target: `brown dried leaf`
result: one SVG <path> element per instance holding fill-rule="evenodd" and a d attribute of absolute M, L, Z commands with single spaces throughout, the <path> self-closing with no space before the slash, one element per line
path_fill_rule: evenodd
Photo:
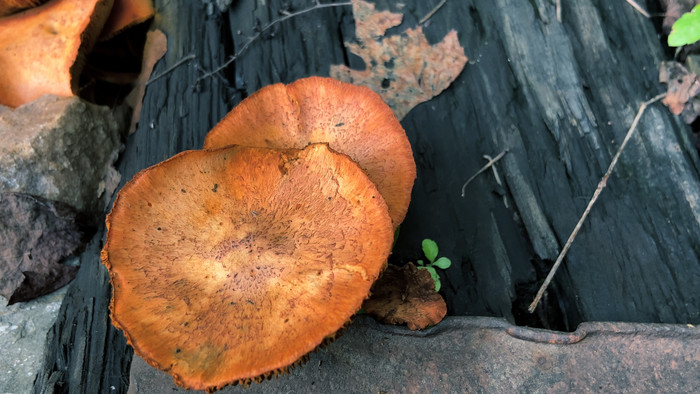
<path fill-rule="evenodd" d="M 667 95 L 664 99 L 663 102 L 674 115 L 681 115 L 685 123 L 690 124 L 700 115 L 700 88 L 700 76 L 689 72 L 681 63 L 670 61 L 661 63 L 659 81 L 667 84 Z"/>
<path fill-rule="evenodd" d="M 126 103 L 133 108 L 132 119 L 129 131 L 129 136 L 135 131 L 139 120 L 142 103 L 146 88 L 146 84 L 150 78 L 155 64 L 163 57 L 167 50 L 167 39 L 164 33 L 160 30 L 156 30 L 147 32 L 146 42 L 144 48 L 144 53 L 141 71 L 133 89 L 126 98 Z"/>
<path fill-rule="evenodd" d="M 674 23 L 679 19 L 681 15 L 692 10 L 693 6 L 700 4 L 700 0 L 661 0 L 660 2 L 662 7 L 665 11 L 662 26 L 665 32 L 669 33 Z"/>
<path fill-rule="evenodd" d="M 375 283 L 372 288 L 372 296 L 364 302 L 363 309 L 382 323 L 391 324 L 402 324 L 406 323 L 409 329 L 414 330 L 423 329 L 428 326 L 438 324 L 444 317 L 447 311 L 445 302 L 440 294 L 435 291 L 435 284 L 429 272 L 423 269 L 418 269 L 412 262 L 401 267 L 389 265 L 382 275 Z"/>
<path fill-rule="evenodd" d="M 82 244 L 83 234 L 76 222 L 76 212 L 68 205 L 20 193 L 4 192 L 0 194 L 0 294 L 9 300 L 9 304 L 26 301 L 51 292 L 70 282 L 76 274 L 78 267 L 60 264 L 61 260 L 72 253 Z"/>
<path fill-rule="evenodd" d="M 344 43 L 350 51 L 362 58 L 367 66 L 366 70 L 353 70 L 344 65 L 331 66 L 330 75 L 339 80 L 368 87 L 379 94 L 394 111 L 398 119 L 402 119 L 413 107 L 434 97 L 447 88 L 461 72 L 468 60 L 458 40 L 456 31 L 452 30 L 437 44 L 431 47 L 420 27 L 409 29 L 399 35 L 384 37 L 386 30 L 401 23 L 402 15 L 387 11 L 376 12 L 373 4 L 360 0 L 354 0 L 353 5 L 353 13 L 355 18 L 357 43 Z"/>

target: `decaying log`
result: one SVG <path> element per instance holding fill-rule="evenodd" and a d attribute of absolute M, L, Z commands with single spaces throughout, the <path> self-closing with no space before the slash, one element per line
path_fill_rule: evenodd
<path fill-rule="evenodd" d="M 663 91 L 657 69 L 664 56 L 655 25 L 623 1 L 584 0 L 562 2 L 563 23 L 556 22 L 554 2 L 517 0 L 465 0 L 448 2 L 422 27 L 430 42 L 439 41 L 449 30 L 455 29 L 470 61 L 458 79 L 441 95 L 414 108 L 402 121 L 413 147 L 418 173 L 411 205 L 391 260 L 399 264 L 419 258 L 422 238 L 435 239 L 442 255 L 451 258 L 454 264 L 443 274 L 443 290 L 450 315 L 502 316 L 512 322 L 571 331 L 582 321 L 611 321 L 681 323 L 700 323 L 700 161 L 684 124 L 659 103 L 649 108 L 614 172 L 535 315 L 524 312 L 588 202 L 641 103 Z M 310 6 L 314 1 L 238 0 L 224 14 L 196 2 L 156 1 L 158 26 L 168 34 L 168 53 L 155 69 L 156 75 L 192 53 L 194 58 L 148 86 L 138 131 L 127 140 L 119 169 L 126 181 L 138 171 L 183 150 L 200 148 L 207 131 L 244 97 L 266 85 L 313 75 L 327 75 L 333 63 L 362 69 L 365 65 L 342 44 L 353 39 L 354 29 L 351 7 L 318 9 L 279 24 L 263 34 L 228 69 L 212 77 L 197 79 L 243 46 L 258 27 L 280 17 L 283 3 L 297 10 Z M 124 392 L 131 354 L 120 335 L 108 323 L 108 284 L 106 271 L 99 263 L 102 231 L 82 256 L 80 273 L 69 292 L 54 330 L 44 369 L 35 383 L 36 392 L 64 391 Z M 376 1 L 377 9 L 404 13 L 404 23 L 387 34 L 398 34 L 425 16 L 437 2 L 406 0 L 400 9 L 395 1 Z M 497 184 L 490 170 L 476 178 L 460 196 L 463 183 L 486 163 L 484 155 L 494 156 L 507 148 L 508 152 L 496 165 L 502 184 Z"/>

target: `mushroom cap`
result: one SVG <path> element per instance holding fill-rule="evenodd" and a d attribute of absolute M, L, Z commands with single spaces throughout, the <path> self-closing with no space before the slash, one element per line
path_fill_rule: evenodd
<path fill-rule="evenodd" d="M 9 15 L 15 13 L 24 9 L 35 7 L 47 0 L 0 0 L 0 16 L 4 16 Z"/>
<path fill-rule="evenodd" d="M 186 151 L 139 173 L 122 188 L 106 221 L 108 233 L 101 260 L 109 270 L 113 289 L 111 312 L 114 325 L 123 331 L 136 352 L 152 365 L 171 374 L 179 385 L 193 389 L 214 389 L 285 369 L 339 330 L 359 308 L 385 264 L 392 245 L 393 231 L 386 204 L 374 185 L 351 159 L 330 149 L 324 144 L 314 144 L 302 150 L 281 150 L 236 146 L 210 151 Z"/>
<path fill-rule="evenodd" d="M 18 13 L 0 19 L 0 104 L 12 107 L 16 107 L 46 94 L 53 94 L 64 97 L 71 96 L 77 91 L 78 78 L 83 66 L 82 56 L 91 49 L 112 8 L 113 0 L 52 0 L 40 6 Z"/>
<path fill-rule="evenodd" d="M 233 144 L 249 146 L 281 148 L 302 148 L 310 143 L 326 142 L 333 149 L 348 155 L 362 168 L 376 185 L 386 202 L 395 228 L 404 220 L 410 201 L 411 192 L 416 175 L 416 169 L 410 144 L 404 130 L 392 111 L 379 95 L 365 87 L 341 82 L 331 78 L 312 77 L 298 80 L 288 85 L 276 84 L 264 87 L 244 100 L 237 106 L 206 135 L 204 148 L 217 148 Z"/>
<path fill-rule="evenodd" d="M 155 11 L 152 0 L 115 0 L 112 10 L 106 22 L 100 35 L 100 40 L 105 40 L 113 37 L 127 28 L 140 23 L 144 22 L 155 15 Z"/>

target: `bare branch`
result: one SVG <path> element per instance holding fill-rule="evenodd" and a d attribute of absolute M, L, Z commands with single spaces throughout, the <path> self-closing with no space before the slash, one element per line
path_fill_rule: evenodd
<path fill-rule="evenodd" d="M 613 158 L 604 176 L 603 176 L 585 210 L 565 244 L 544 282 L 541 286 L 536 296 L 528 309 L 529 313 L 533 313 L 552 279 L 562 262 L 565 256 L 588 215 L 592 207 L 605 187 L 610 176 L 622 152 L 636 128 L 646 108 L 650 105 L 664 98 L 667 93 L 663 93 L 641 104 L 641 105 L 625 137 Z"/>
<path fill-rule="evenodd" d="M 178 67 L 196 58 L 196 57 L 193 53 L 182 58 L 177 62 L 164 71 L 157 75 L 150 78 L 145 84 L 146 87 L 153 82 L 173 71 Z"/>
<path fill-rule="evenodd" d="M 447 1 L 448 0 L 443 0 L 435 7 L 418 22 L 418 25 L 422 25 L 430 19 Z"/>
<path fill-rule="evenodd" d="M 249 47 L 251 43 L 260 38 L 262 34 L 274 26 L 289 19 L 299 16 L 318 9 L 346 6 L 352 6 L 352 1 L 333 3 L 322 3 L 316 1 L 315 5 L 299 11 L 286 13 L 281 17 L 270 22 L 259 29 L 256 34 L 249 38 L 241 48 L 225 62 L 221 65 L 213 70 L 205 73 L 196 80 L 198 82 L 203 79 L 213 76 L 226 68 L 232 63 Z"/>
<path fill-rule="evenodd" d="M 637 1 L 631 0 L 626 0 L 628 4 L 629 4 L 639 12 L 647 18 L 651 18 L 651 15 L 636 2 Z"/>

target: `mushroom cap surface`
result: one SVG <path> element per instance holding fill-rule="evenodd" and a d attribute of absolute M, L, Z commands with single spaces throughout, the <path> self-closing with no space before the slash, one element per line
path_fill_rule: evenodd
<path fill-rule="evenodd" d="M 41 3 L 47 0 L 0 0 L 0 16 L 4 16 L 12 14 L 20 11 L 26 9 L 38 6 Z"/>
<path fill-rule="evenodd" d="M 91 49 L 112 8 L 113 0 L 52 0 L 42 5 L 0 19 L 0 104 L 12 107 L 16 107 L 46 94 L 53 94 L 64 97 L 71 96 L 77 91 L 78 79 L 84 63 L 83 55 Z"/>
<path fill-rule="evenodd" d="M 333 149 L 348 155 L 364 170 L 377 187 L 387 203 L 395 229 L 403 221 L 409 206 L 413 184 L 416 177 L 416 169 L 410 144 L 403 128 L 390 108 L 376 93 L 365 87 L 342 82 L 331 78 L 311 77 L 298 80 L 288 85 L 276 84 L 264 87 L 241 102 L 206 135 L 204 149 L 222 147 L 233 144 L 249 146 L 281 148 L 302 148 L 310 143 L 326 142 Z"/>
<path fill-rule="evenodd" d="M 123 331 L 134 350 L 150 364 L 171 374 L 177 383 L 189 389 L 211 390 L 285 369 L 339 330 L 359 308 L 386 263 L 394 235 L 386 204 L 372 182 L 351 159 L 328 148 L 325 144 L 314 144 L 302 150 L 293 149 L 281 150 L 236 146 L 208 151 L 186 151 L 141 172 L 122 188 L 106 221 L 108 233 L 101 260 L 109 270 L 113 291 L 111 314 L 114 325 Z"/>

